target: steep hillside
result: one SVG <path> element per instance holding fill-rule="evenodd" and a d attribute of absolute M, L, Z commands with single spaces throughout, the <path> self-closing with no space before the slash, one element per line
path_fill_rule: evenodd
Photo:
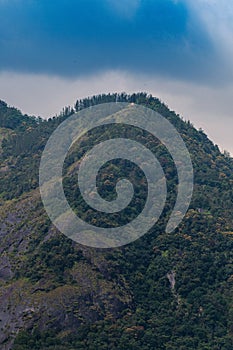
<path fill-rule="evenodd" d="M 194 193 L 190 207 L 183 221 L 172 234 L 165 233 L 166 224 L 176 196 L 177 176 L 172 160 L 165 148 L 148 134 L 128 130 L 124 131 L 151 149 L 159 160 L 166 174 L 169 192 L 167 204 L 160 220 L 150 232 L 132 244 L 118 249 L 100 250 L 78 245 L 58 232 L 49 220 L 41 202 L 38 186 L 38 176 L 40 157 L 47 140 L 55 128 L 74 111 L 67 107 L 60 116 L 47 121 L 22 115 L 18 110 L 8 107 L 4 102 L 0 102 L 0 137 L 1 143 L 0 162 L 0 238 L 0 348 L 5 350 L 48 349 L 65 350 L 69 349 L 170 350 L 233 350 L 233 213 L 233 160 L 219 151 L 218 147 L 211 142 L 202 130 L 196 130 L 190 122 L 186 122 L 157 99 L 142 93 L 130 95 L 102 95 L 78 101 L 75 107 L 77 111 L 95 104 L 118 101 L 142 104 L 159 112 L 177 128 L 190 152 L 194 168 Z M 89 221 L 99 219 L 91 211 L 80 208 L 76 177 L 71 175 L 85 152 L 99 139 L 108 138 L 114 132 L 109 128 L 90 134 L 72 149 L 67 157 L 64 172 L 64 188 L 71 205 Z M 130 165 L 122 170 L 122 164 L 118 163 L 105 168 L 100 182 L 105 179 L 110 168 L 116 171 L 116 175 L 124 176 L 134 172 L 141 182 L 141 175 Z M 103 223 L 108 226 L 115 221 L 102 216 Z M 109 189 L 114 188 L 114 181 L 107 177 Z M 126 213 L 122 213 L 122 224 L 126 218 Z M 139 194 L 140 199 L 145 198 L 142 190 Z"/>

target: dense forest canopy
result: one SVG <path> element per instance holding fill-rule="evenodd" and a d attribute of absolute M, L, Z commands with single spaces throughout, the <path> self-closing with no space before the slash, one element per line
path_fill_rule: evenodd
<path fill-rule="evenodd" d="M 0 159 L 0 233 L 1 237 L 0 258 L 0 343 L 3 348 L 12 350 L 43 349 L 69 350 L 73 349 L 166 350 L 232 350 L 233 346 L 233 189 L 233 159 L 227 154 L 222 154 L 219 149 L 206 135 L 203 130 L 196 130 L 189 121 L 185 121 L 158 99 L 145 93 L 127 94 L 123 93 L 96 96 L 76 101 L 74 108 L 68 106 L 56 117 L 45 120 L 25 115 L 15 108 L 10 107 L 4 102 L 0 101 Z M 38 187 L 38 174 L 41 154 L 49 137 L 59 124 L 76 111 L 105 102 L 129 102 L 143 105 L 160 113 L 174 125 L 184 140 L 192 159 L 194 170 L 194 192 L 190 207 L 183 221 L 173 233 L 165 233 L 166 224 L 176 197 L 177 176 L 171 157 L 163 145 L 149 135 L 128 129 L 123 131 L 153 151 L 165 171 L 169 193 L 165 209 L 159 221 L 151 231 L 135 242 L 121 248 L 109 250 L 99 250 L 78 245 L 58 232 L 49 220 L 41 202 Z M 86 135 L 70 151 L 64 164 L 64 189 L 72 207 L 86 220 L 93 223 L 99 220 L 105 225 L 114 225 L 114 218 L 99 216 L 81 202 L 75 170 L 86 151 L 101 139 L 110 138 L 114 131 L 109 127 Z M 103 196 L 107 197 L 115 185 L 115 177 L 108 177 L 109 169 L 116 177 L 133 176 L 139 181 L 138 196 L 135 201 L 140 211 L 144 199 L 143 174 L 131 165 L 119 162 L 105 165 L 98 179 Z M 122 223 L 137 212 L 122 212 Z"/>

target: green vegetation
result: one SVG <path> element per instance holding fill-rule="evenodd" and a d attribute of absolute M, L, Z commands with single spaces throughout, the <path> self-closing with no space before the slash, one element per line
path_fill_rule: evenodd
<path fill-rule="evenodd" d="M 143 93 L 129 95 L 123 94 L 101 95 L 79 101 L 75 104 L 76 111 L 99 103 L 121 101 L 142 104 L 159 112 L 175 126 L 183 138 L 190 152 L 194 166 L 195 184 L 193 199 L 184 220 L 172 234 L 165 234 L 165 227 L 176 198 L 177 174 L 171 158 L 165 148 L 148 134 L 129 128 L 119 128 L 118 132 L 139 141 L 152 150 L 160 162 L 166 175 L 169 192 L 165 209 L 159 221 L 151 231 L 139 240 L 120 249 L 106 250 L 96 250 L 78 245 L 59 233 L 50 222 L 43 208 L 38 191 L 38 172 L 41 153 L 50 135 L 63 120 L 73 113 L 72 108 L 65 108 L 61 115 L 46 121 L 22 115 L 18 110 L 8 107 L 4 102 L 0 102 L 0 133 L 2 141 L 0 177 L 0 233 L 1 237 L 0 258 L 0 344 L 8 349 L 19 350 L 66 350 L 81 349 L 94 350 L 98 349 L 135 350 L 233 350 L 233 212 L 233 160 L 209 140 L 202 130 L 196 130 L 189 122 L 185 122 L 158 99 Z M 131 164 L 121 162 L 111 162 L 103 168 L 98 180 L 102 196 L 108 198 L 114 191 L 116 179 L 124 176 L 135 179 L 136 196 L 130 210 L 122 212 L 120 217 L 100 215 L 84 205 L 80 197 L 74 170 L 84 153 L 101 139 L 109 139 L 113 134 L 111 127 L 101 129 L 87 135 L 68 153 L 64 169 L 64 189 L 72 206 L 86 221 L 107 226 L 126 222 L 140 211 L 145 200 L 146 182 L 141 172 Z M 109 177 L 109 170 L 114 176 Z"/>

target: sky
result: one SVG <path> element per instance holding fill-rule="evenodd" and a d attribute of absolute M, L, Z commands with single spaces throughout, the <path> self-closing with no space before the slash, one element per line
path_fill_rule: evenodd
<path fill-rule="evenodd" d="M 159 98 L 184 118 L 191 121 L 197 128 L 202 128 L 212 140 L 220 146 L 221 150 L 233 151 L 232 133 L 233 125 L 233 2 L 229 0 L 75 0 L 0 0 L 0 98 L 9 104 L 17 107 L 27 114 L 39 115 L 45 118 L 58 114 L 64 106 L 74 105 L 76 99 L 107 92 L 130 92 L 145 91 Z"/>

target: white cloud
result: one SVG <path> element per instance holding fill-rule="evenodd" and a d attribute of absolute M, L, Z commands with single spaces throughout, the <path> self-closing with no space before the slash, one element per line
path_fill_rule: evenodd
<path fill-rule="evenodd" d="M 134 16 L 139 8 L 142 0 L 107 0 L 107 1 L 114 11 L 120 15 L 121 16 L 128 18 L 130 18 Z"/>
<path fill-rule="evenodd" d="M 64 106 L 71 105 L 72 107 L 78 98 L 83 98 L 91 95 L 108 92 L 110 91 L 121 90 L 127 87 L 127 75 L 116 72 L 109 72 L 101 75 L 97 75 L 74 80 L 51 76 L 31 74 L 25 74 L 6 72 L 0 73 L 0 99 L 5 100 L 8 104 L 16 106 L 25 113 L 30 114 L 39 115 L 45 118 L 52 116 L 60 112 Z"/>
<path fill-rule="evenodd" d="M 232 74 L 233 74 L 233 2 L 230 0 L 181 0 L 186 2 L 194 16 L 199 18 L 206 29 L 220 55 L 222 56 L 223 60 Z"/>

